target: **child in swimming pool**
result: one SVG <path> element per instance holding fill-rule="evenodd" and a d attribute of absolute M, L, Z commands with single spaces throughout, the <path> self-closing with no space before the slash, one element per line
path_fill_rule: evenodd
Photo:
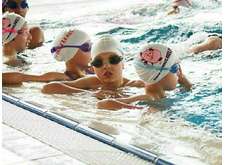
<path fill-rule="evenodd" d="M 209 35 L 207 39 L 203 42 L 192 47 L 188 50 L 189 53 L 193 53 L 196 54 L 200 53 L 204 51 L 213 50 L 221 49 L 222 47 L 222 36 L 216 35 L 218 34 L 212 34 L 214 35 Z"/>
<path fill-rule="evenodd" d="M 133 96 L 126 98 L 120 98 L 112 100 L 108 99 L 103 100 L 98 102 L 97 107 L 104 109 L 119 109 L 125 107 L 131 103 L 136 101 L 151 100 L 158 100 L 165 97 L 165 92 L 170 91 L 175 89 L 178 83 L 185 87 L 186 90 L 191 90 L 192 85 L 187 79 L 182 72 L 181 66 L 179 63 L 178 57 L 174 54 L 172 50 L 166 46 L 159 44 L 149 44 L 142 49 L 135 59 L 134 64 L 136 71 L 139 76 L 145 83 L 145 94 L 141 95 Z"/>
<path fill-rule="evenodd" d="M 27 1 L 28 0 L 3 0 L 2 3 L 2 12 L 4 13 L 6 12 L 15 13 L 25 18 L 29 8 Z M 44 36 L 43 32 L 40 27 L 36 26 L 32 26 L 34 27 L 29 27 L 30 35 L 31 33 L 32 38 L 29 44 L 28 43 L 28 48 L 33 49 L 37 47 L 43 46 L 42 45 L 44 41 Z"/>
<path fill-rule="evenodd" d="M 23 61 L 18 59 L 17 57 L 17 53 L 20 52 L 24 51 L 29 43 L 32 37 L 28 29 L 27 23 L 23 17 L 14 13 L 10 13 L 6 12 L 8 13 L 3 14 L 2 19 L 2 43 L 3 47 L 2 50 L 3 58 L 3 62 L 8 65 L 14 66 L 23 64 Z"/>
<path fill-rule="evenodd" d="M 192 3 L 191 5 L 191 0 L 173 0 L 172 8 L 167 14 L 167 15 L 176 14 L 180 12 L 179 6 L 187 7 L 191 7 Z"/>
<path fill-rule="evenodd" d="M 143 81 L 138 80 L 134 81 L 129 80 L 122 75 L 122 71 L 124 66 L 122 61 L 123 57 L 123 53 L 121 49 L 120 43 L 112 37 L 107 35 L 102 37 L 94 44 L 91 52 L 92 60 L 91 64 L 93 67 L 96 75 L 91 76 L 82 78 L 74 81 L 68 82 L 54 83 L 50 83 L 44 86 L 42 90 L 43 93 L 53 94 L 56 93 L 67 94 L 85 91 L 90 90 L 102 90 L 99 92 L 97 92 L 97 97 L 100 95 L 113 95 L 113 97 L 119 97 L 120 94 L 117 93 L 118 89 L 122 88 L 126 86 L 143 87 L 144 85 Z M 131 105 L 126 106 L 131 108 Z"/>
<path fill-rule="evenodd" d="M 91 53 L 90 55 L 91 46 L 90 37 L 84 32 L 80 30 L 76 29 L 72 30 L 65 31 L 59 34 L 56 39 L 54 43 L 54 45 L 51 51 L 54 55 L 55 59 L 59 61 L 64 61 L 66 66 L 66 70 L 64 73 L 56 72 L 52 72 L 46 73 L 42 75 L 33 75 L 25 74 L 17 72 L 13 72 L 3 73 L 3 79 L 2 77 L 3 83 L 3 85 L 21 84 L 22 82 L 31 81 L 44 82 L 64 80 L 75 80 L 79 78 L 83 77 L 87 74 L 92 72 L 89 68 L 88 64 L 91 60 Z"/>

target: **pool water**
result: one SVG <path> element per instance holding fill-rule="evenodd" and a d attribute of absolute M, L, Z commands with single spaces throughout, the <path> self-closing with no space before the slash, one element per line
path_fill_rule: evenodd
<path fill-rule="evenodd" d="M 51 111 L 64 116 L 73 120 L 79 121 L 89 126 L 116 137 L 123 142 L 132 144 L 154 152 L 167 159 L 178 164 L 221 164 L 222 132 L 222 58 L 222 50 L 208 51 L 195 55 L 186 52 L 189 47 L 204 40 L 208 35 L 213 33 L 222 34 L 222 1 L 205 0 L 204 2 L 197 0 L 193 2 L 193 9 L 182 8 L 180 14 L 166 17 L 166 13 L 169 9 L 169 1 L 165 0 L 154 1 L 150 0 L 142 0 L 138 1 L 130 0 L 121 1 L 105 0 L 82 1 L 76 0 L 66 0 L 62 2 L 59 0 L 38 1 L 30 0 L 30 9 L 27 18 L 31 25 L 38 25 L 42 27 L 44 31 L 46 41 L 43 46 L 34 50 L 26 50 L 21 56 L 31 62 L 31 64 L 20 68 L 14 68 L 3 65 L 3 71 L 15 70 L 27 73 L 34 73 L 38 74 L 50 71 L 59 71 L 63 72 L 64 67 L 63 63 L 56 62 L 50 53 L 51 44 L 55 37 L 61 30 L 75 27 L 88 32 L 94 41 L 98 37 L 104 34 L 110 34 L 116 37 L 121 41 L 125 54 L 125 62 L 124 76 L 133 79 L 138 78 L 132 65 L 132 60 L 135 55 L 143 44 L 155 42 L 166 44 L 171 47 L 180 56 L 183 71 L 194 85 L 192 92 L 186 92 L 180 88 L 168 93 L 166 98 L 158 102 L 144 102 L 136 103 L 146 108 L 143 110 L 131 110 L 123 109 L 118 111 L 97 110 L 94 103 L 98 100 L 88 93 L 75 94 L 71 95 L 44 95 L 40 91 L 44 83 L 24 83 L 22 87 L 13 88 L 4 86 L 3 91 Z M 144 93 L 143 89 L 138 89 L 134 88 L 125 90 L 132 95 L 138 93 Z M 149 107 L 155 107 L 161 111 L 153 114 L 147 111 Z"/>

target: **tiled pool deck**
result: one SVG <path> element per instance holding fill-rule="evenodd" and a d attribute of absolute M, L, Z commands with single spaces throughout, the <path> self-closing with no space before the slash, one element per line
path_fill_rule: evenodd
<path fill-rule="evenodd" d="M 2 124 L 2 160 L 1 164 L 8 165 L 85 165 L 85 164 L 65 154 L 60 151 L 55 149 L 50 146 L 35 139 L 15 129 L 4 124 Z"/>

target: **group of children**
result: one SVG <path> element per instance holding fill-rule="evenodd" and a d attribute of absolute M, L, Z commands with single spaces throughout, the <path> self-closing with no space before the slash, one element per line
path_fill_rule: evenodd
<path fill-rule="evenodd" d="M 136 108 L 138 109 L 142 107 L 131 105 L 133 102 L 145 100 L 158 100 L 165 97 L 165 92 L 175 89 L 178 83 L 187 90 L 191 89 L 192 85 L 183 73 L 181 65 L 177 54 L 170 48 L 165 45 L 159 44 L 147 44 L 143 46 L 139 52 L 134 58 L 134 66 L 138 75 L 141 80 L 129 80 L 123 76 L 124 62 L 123 64 L 124 53 L 118 40 L 110 35 L 101 36 L 96 42 L 92 43 L 89 35 L 82 30 L 74 29 L 69 30 L 65 30 L 56 37 L 51 50 L 56 60 L 65 62 L 65 72 L 49 72 L 42 75 L 33 75 L 16 72 L 6 72 L 2 74 L 2 81 L 3 85 L 20 85 L 24 82 L 32 81 L 41 82 L 51 82 L 43 85 L 42 92 L 48 94 L 68 94 L 80 92 L 93 92 L 97 98 L 102 99 L 97 103 L 97 107 L 100 108 L 115 110 L 123 108 L 127 108 L 131 109 Z M 39 28 L 39 32 L 33 34 L 24 19 L 25 15 L 20 16 L 23 10 L 28 10 L 28 5 L 26 0 L 6 0 L 3 5 L 3 16 L 2 20 L 3 24 L 2 28 L 3 56 L 7 57 L 5 64 L 14 66 L 18 65 L 17 53 L 21 52 L 28 47 L 33 48 L 39 46 L 44 42 L 43 31 Z M 145 94 L 130 96 L 124 96 L 123 93 L 119 93 L 119 89 L 126 87 L 136 87 L 145 88 Z M 205 43 L 190 49 L 193 53 L 195 49 L 204 50 L 213 50 L 205 48 L 211 44 Z M 36 42 L 32 41 L 34 35 L 38 35 Z"/>
<path fill-rule="evenodd" d="M 3 0 L 2 3 L 2 11 L 3 15 L 2 22 L 2 34 L 4 62 L 5 63 L 9 65 L 15 66 L 24 62 L 16 58 L 16 53 L 19 52 L 23 51 L 26 47 L 30 49 L 33 49 L 38 47 L 42 45 L 44 41 L 44 36 L 43 32 L 40 27 L 36 26 L 29 26 L 25 20 L 29 7 L 29 6 L 26 0 Z M 17 14 L 15 18 L 13 13 Z M 24 33 L 28 34 L 26 35 L 20 35 Z"/>

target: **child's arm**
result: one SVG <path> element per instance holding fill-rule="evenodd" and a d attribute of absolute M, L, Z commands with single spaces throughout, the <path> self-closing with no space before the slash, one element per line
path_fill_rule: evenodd
<path fill-rule="evenodd" d="M 72 81 L 68 81 L 57 83 L 49 83 L 43 86 L 42 91 L 43 93 L 52 94 L 57 94 L 55 93 L 62 94 L 69 94 L 74 93 L 87 91 L 87 89 L 95 89 L 99 87 L 99 81 L 95 76 L 91 76 L 89 77 L 79 78 L 79 79 Z"/>
<path fill-rule="evenodd" d="M 192 47 L 188 50 L 189 53 L 193 53 L 196 54 L 200 53 L 204 51 L 211 50 L 221 49 L 222 47 L 222 39 L 217 36 L 211 36 L 209 37 L 202 43 L 196 45 Z"/>
<path fill-rule="evenodd" d="M 143 107 L 130 105 L 119 101 L 115 99 L 106 99 L 99 101 L 97 104 L 97 108 L 100 109 L 105 109 L 114 110 L 118 110 L 122 108 L 133 109 L 143 109 Z"/>
<path fill-rule="evenodd" d="M 126 98 L 109 99 L 105 99 L 98 102 L 97 104 L 97 108 L 102 109 L 117 110 L 122 108 L 133 109 L 141 109 L 144 107 L 130 105 L 130 103 L 136 102 L 137 101 L 141 101 L 152 100 L 154 99 L 150 96 L 146 95 L 136 95 L 138 96 L 133 96 Z"/>
<path fill-rule="evenodd" d="M 178 80 L 179 84 L 183 86 L 187 91 L 191 90 L 192 86 L 192 84 L 186 77 L 182 72 L 182 70 L 180 67 L 178 74 Z"/>
<path fill-rule="evenodd" d="M 22 84 L 22 82 L 34 81 L 35 82 L 44 82 L 55 81 L 64 80 L 68 80 L 68 78 L 65 74 L 57 72 L 50 72 L 40 75 L 32 75 L 16 72 L 9 72 L 5 73 L 2 73 L 2 82 L 5 86 L 6 83 L 7 85 L 14 84 Z"/>
<path fill-rule="evenodd" d="M 76 88 L 72 87 L 62 83 L 58 83 L 54 82 L 55 83 L 50 83 L 46 85 L 44 85 L 44 87 L 42 89 L 42 93 L 51 94 L 69 94 L 83 92 L 87 92 L 87 90 Z"/>
<path fill-rule="evenodd" d="M 47 72 L 49 73 L 45 73 L 41 75 L 30 75 L 24 74 L 24 81 L 28 81 L 41 82 L 59 81 L 63 81 L 70 80 L 70 78 L 63 73 L 57 72 Z"/>
<path fill-rule="evenodd" d="M 145 87 L 145 85 L 144 81 L 140 80 L 129 80 L 127 84 L 125 85 L 128 86 L 132 87 L 136 87 L 140 88 Z"/>
<path fill-rule="evenodd" d="M 125 98 L 118 98 L 115 100 L 128 104 L 139 101 L 154 100 L 153 97 L 152 97 L 148 95 L 135 95 L 137 96 L 132 96 Z"/>

